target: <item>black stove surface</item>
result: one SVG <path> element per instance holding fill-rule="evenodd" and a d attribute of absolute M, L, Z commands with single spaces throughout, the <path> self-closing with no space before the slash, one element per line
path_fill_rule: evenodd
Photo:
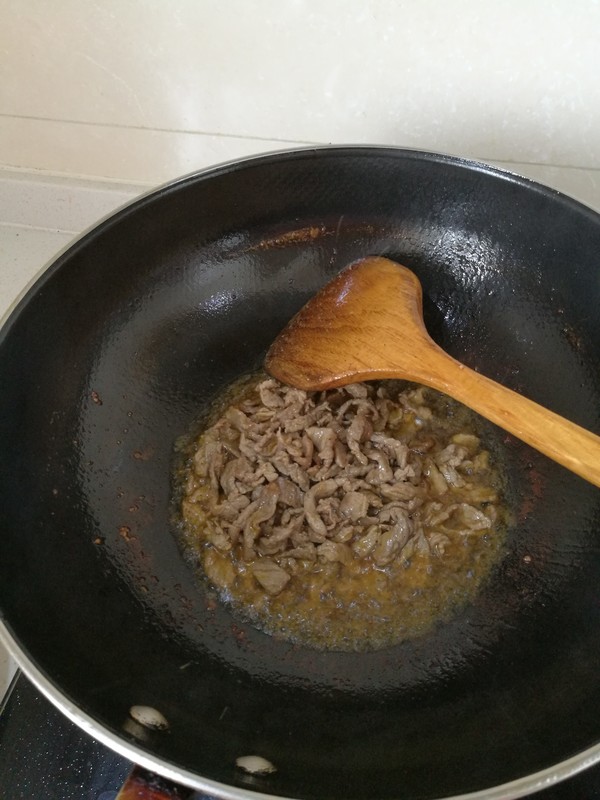
<path fill-rule="evenodd" d="M 85 734 L 49 703 L 24 676 L 19 675 L 0 712 L 0 798 L 8 800 L 114 800 L 122 783 L 132 767 L 131 763 Z M 556 786 L 534 795 L 538 800 L 600 800 L 600 766 L 596 766 Z M 207 800 L 206 796 L 195 794 L 193 800 Z"/>

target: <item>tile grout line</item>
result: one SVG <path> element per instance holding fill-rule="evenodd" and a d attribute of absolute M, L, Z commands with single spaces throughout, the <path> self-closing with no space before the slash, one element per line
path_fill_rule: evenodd
<path fill-rule="evenodd" d="M 84 174 L 63 172 L 59 171 L 5 164 L 0 164 L 0 184 L 5 181 L 13 181 L 17 182 L 29 179 L 33 182 L 40 182 L 49 181 L 59 183 L 67 183 L 76 184 L 78 188 L 93 190 L 100 188 L 111 191 L 121 191 L 135 196 L 136 191 L 140 192 L 160 184 L 149 181 L 138 181 Z"/>
<path fill-rule="evenodd" d="M 10 118 L 20 120 L 61 124 L 139 131 L 204 136 L 218 137 L 230 139 L 247 140 L 262 142 L 278 142 L 284 144 L 294 144 L 310 146 L 322 146 L 323 142 L 309 140 L 264 136 L 249 134 L 230 133 L 211 131 L 196 130 L 183 128 L 172 128 L 150 127 L 142 125 L 121 124 L 73 119 L 57 119 L 26 115 L 17 115 L 0 112 L 0 118 Z"/>
<path fill-rule="evenodd" d="M 343 142 L 337 143 L 273 136 L 261 136 L 250 134 L 197 130 L 181 128 L 171 128 L 151 127 L 140 125 L 117 124 L 108 122 L 71 119 L 58 119 L 29 115 L 19 115 L 0 112 L 0 118 L 10 118 L 18 120 L 59 124 L 137 131 L 150 133 L 154 132 L 179 135 L 204 136 L 245 141 L 269 142 L 310 147 L 335 146 L 351 146 L 404 147 L 396 144 L 365 142 Z M 485 156 L 470 156 L 466 159 L 498 164 L 521 164 L 529 166 L 588 171 L 600 171 L 600 167 L 587 166 L 564 163 L 556 163 L 511 159 L 501 159 Z M 19 169 L 19 167 L 6 165 L 8 169 Z M 417 150 L 421 148 L 412 146 L 405 149 Z M 437 152 L 426 148 L 423 152 Z M 6 167 L 0 164 L 0 170 Z"/>
<path fill-rule="evenodd" d="M 48 227 L 23 223 L 0 221 L 0 229 L 6 229 L 10 230 L 15 229 L 26 232 L 29 231 L 36 231 L 73 237 L 78 235 L 83 231 L 79 230 L 71 230 L 62 228 Z"/>

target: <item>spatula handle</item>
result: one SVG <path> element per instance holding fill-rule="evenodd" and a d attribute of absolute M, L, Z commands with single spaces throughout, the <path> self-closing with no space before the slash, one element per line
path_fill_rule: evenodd
<path fill-rule="evenodd" d="M 475 410 L 484 417 L 516 436 L 547 456 L 600 488 L 600 437 L 536 403 L 459 363 L 440 350 L 440 358 L 448 359 L 443 368 L 444 379 L 437 380 L 435 387 Z"/>

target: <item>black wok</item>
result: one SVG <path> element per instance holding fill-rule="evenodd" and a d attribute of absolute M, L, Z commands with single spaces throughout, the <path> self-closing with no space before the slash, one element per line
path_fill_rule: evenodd
<path fill-rule="evenodd" d="M 0 607 L 8 638 L 27 674 L 52 700 L 91 734 L 145 766 L 220 797 L 245 797 L 247 792 L 302 798 L 439 798 L 474 793 L 478 797 L 517 797 L 573 773 L 600 758 L 600 491 L 495 428 L 489 431 L 508 463 L 509 495 L 516 514 L 505 556 L 476 601 L 425 637 L 374 653 L 319 653 L 274 639 L 247 626 L 207 595 L 175 542 L 170 484 L 175 444 L 214 395 L 243 373 L 259 366 L 271 340 L 306 299 L 348 262 L 368 254 L 384 254 L 414 269 L 424 285 L 426 322 L 434 338 L 459 360 L 600 434 L 600 216 L 566 197 L 514 175 L 460 159 L 400 150 L 358 147 L 295 151 L 218 167 L 163 187 L 117 213 L 81 238 L 52 264 L 13 310 L 0 333 L 0 498 Z M 139 737 L 126 723 L 132 704 L 153 705 L 169 720 L 170 730 Z M 236 768 L 236 757 L 262 755 L 278 768 L 269 776 L 250 776 Z"/>

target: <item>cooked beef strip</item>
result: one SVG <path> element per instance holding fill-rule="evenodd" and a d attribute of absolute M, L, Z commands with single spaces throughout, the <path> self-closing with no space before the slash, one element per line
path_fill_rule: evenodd
<path fill-rule="evenodd" d="M 271 559 L 266 557 L 253 562 L 251 568 L 254 575 L 263 588 L 270 594 L 278 594 L 283 590 L 291 578 L 290 574 L 280 567 Z"/>
<path fill-rule="evenodd" d="M 385 385 L 354 384 L 327 392 L 304 392 L 268 379 L 256 384 L 255 391 L 236 406 L 230 406 L 221 418 L 205 432 L 193 460 L 193 477 L 186 503 L 205 503 L 205 538 L 223 554 L 238 546 L 259 584 L 272 596 L 283 590 L 300 563 L 329 562 L 349 563 L 352 559 L 369 560 L 380 569 L 401 555 L 405 559 L 415 552 L 426 552 L 442 557 L 450 534 L 467 535 L 489 529 L 495 519 L 493 506 L 468 502 L 469 473 L 486 467 L 488 457 L 479 450 L 479 438 L 469 433 L 455 434 L 450 441 L 424 433 L 406 441 L 391 433 L 408 413 L 421 426 L 433 417 L 423 388 L 402 391 L 395 400 L 387 394 Z M 473 496 L 491 497 L 490 490 L 477 486 Z M 459 502 L 451 502 L 450 492 L 464 489 Z"/>

